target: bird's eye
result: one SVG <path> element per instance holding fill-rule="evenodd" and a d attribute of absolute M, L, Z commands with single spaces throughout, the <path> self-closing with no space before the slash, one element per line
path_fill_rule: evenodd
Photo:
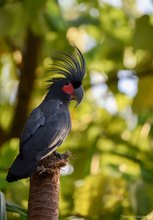
<path fill-rule="evenodd" d="M 77 81 L 75 82 L 73 82 L 73 86 L 75 89 L 80 87 L 81 86 L 81 82 Z"/>
<path fill-rule="evenodd" d="M 74 92 L 74 88 L 72 84 L 70 83 L 67 84 L 67 83 L 63 86 L 62 90 L 67 94 L 72 95 Z"/>

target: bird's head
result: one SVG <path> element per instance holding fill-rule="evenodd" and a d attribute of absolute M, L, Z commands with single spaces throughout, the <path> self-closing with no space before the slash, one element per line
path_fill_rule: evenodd
<path fill-rule="evenodd" d="M 53 67 L 49 70 L 53 73 L 54 73 L 52 78 L 47 81 L 50 83 L 48 87 L 50 96 L 51 97 L 55 96 L 56 97 L 69 102 L 72 100 L 76 100 L 78 105 L 80 104 L 83 98 L 84 94 L 83 86 L 82 85 L 82 81 L 84 77 L 85 73 L 85 61 L 82 54 L 79 49 L 75 46 L 74 49 L 74 53 L 72 54 L 63 53 L 57 58 L 53 58 L 54 62 Z"/>

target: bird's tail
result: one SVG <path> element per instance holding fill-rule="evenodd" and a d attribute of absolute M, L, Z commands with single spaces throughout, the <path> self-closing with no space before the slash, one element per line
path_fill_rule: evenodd
<path fill-rule="evenodd" d="M 37 166 L 37 161 L 35 160 L 25 160 L 22 156 L 18 155 L 10 168 L 7 175 L 6 179 L 8 182 L 12 182 L 16 181 L 20 179 L 26 178 L 31 176 L 32 172 L 33 173 Z"/>

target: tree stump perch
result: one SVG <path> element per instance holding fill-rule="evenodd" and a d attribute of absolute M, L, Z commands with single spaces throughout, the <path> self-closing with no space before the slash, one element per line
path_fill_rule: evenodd
<path fill-rule="evenodd" d="M 61 159 L 58 158 L 54 155 L 53 154 L 43 159 L 39 164 L 36 171 L 35 172 L 30 178 L 30 189 L 29 193 L 28 210 L 28 220 L 58 220 L 59 213 L 58 209 L 59 199 L 60 177 L 60 168 L 65 166 L 66 165 L 68 161 L 69 153 L 67 152 L 63 154 Z"/>

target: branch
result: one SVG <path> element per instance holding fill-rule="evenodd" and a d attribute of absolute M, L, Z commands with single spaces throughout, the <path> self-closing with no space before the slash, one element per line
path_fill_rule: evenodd
<path fill-rule="evenodd" d="M 52 154 L 40 162 L 39 166 L 37 167 L 37 171 L 31 176 L 30 181 L 29 203 L 28 204 L 28 220 L 58 220 L 59 211 L 58 210 L 59 197 L 60 175 L 60 168 L 64 166 L 65 166 L 68 161 L 69 153 L 66 152 L 66 153 L 62 155 L 62 159 L 60 160 Z"/>

